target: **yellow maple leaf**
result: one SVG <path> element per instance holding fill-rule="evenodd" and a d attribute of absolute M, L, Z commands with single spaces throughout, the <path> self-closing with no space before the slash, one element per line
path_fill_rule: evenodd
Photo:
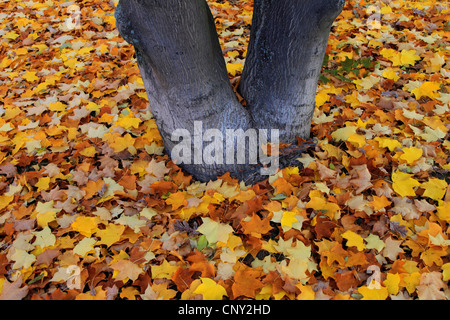
<path fill-rule="evenodd" d="M 132 112 L 128 112 L 127 116 L 119 118 L 119 119 L 117 122 L 117 124 L 127 130 L 133 128 L 137 129 L 138 128 L 141 121 L 139 118 L 135 118 Z"/>
<path fill-rule="evenodd" d="M 400 79 L 400 78 L 394 70 L 395 69 L 389 68 L 388 68 L 383 71 L 382 76 L 387 79 L 390 79 L 396 81 Z"/>
<path fill-rule="evenodd" d="M 413 164 L 414 162 L 422 157 L 423 151 L 422 149 L 414 147 L 406 147 L 402 149 L 403 153 L 404 154 L 400 155 L 400 159 L 404 160 L 409 164 Z"/>
<path fill-rule="evenodd" d="M 415 95 L 416 99 L 419 99 L 424 96 L 432 98 L 434 98 L 438 95 L 435 91 L 440 89 L 440 86 L 438 82 L 424 82 L 424 83 L 419 86 L 421 87 L 415 88 L 410 92 Z"/>
<path fill-rule="evenodd" d="M 342 234 L 342 237 L 347 240 L 347 245 L 348 247 L 355 246 L 358 250 L 359 251 L 363 251 L 365 248 L 364 242 L 362 237 L 354 232 L 350 230 L 348 230 Z"/>
<path fill-rule="evenodd" d="M 31 83 L 36 81 L 39 80 L 39 77 L 36 76 L 36 72 L 28 71 L 22 76 L 22 78 Z"/>
<path fill-rule="evenodd" d="M 256 195 L 254 191 L 250 189 L 249 190 L 243 191 L 241 191 L 236 195 L 230 198 L 230 202 L 234 200 L 244 203 L 243 202 L 253 199 Z"/>
<path fill-rule="evenodd" d="M 333 139 L 337 141 L 347 141 L 348 138 L 354 134 L 356 134 L 357 127 L 355 126 L 345 126 L 347 127 L 337 129 L 331 134 Z"/>
<path fill-rule="evenodd" d="M 282 213 L 281 223 L 282 227 L 284 227 L 291 228 L 293 223 L 299 222 L 298 221 L 295 217 L 296 214 L 297 216 L 297 213 L 293 211 L 286 211 Z"/>
<path fill-rule="evenodd" d="M 173 262 L 168 262 L 167 260 L 163 260 L 162 264 L 160 265 L 151 265 L 151 269 L 152 279 L 157 279 L 155 278 L 163 279 L 163 278 L 167 279 L 171 279 L 174 274 L 178 269 L 180 267 Z"/>
<path fill-rule="evenodd" d="M 49 110 L 52 111 L 59 111 L 57 112 L 65 111 L 66 109 L 66 105 L 59 101 L 58 101 L 54 103 L 49 103 Z"/>
<path fill-rule="evenodd" d="M 401 281 L 401 277 L 400 274 L 396 273 L 396 274 L 391 273 L 387 273 L 386 279 L 383 283 L 386 287 L 389 294 L 395 295 L 398 294 L 400 281 Z"/>
<path fill-rule="evenodd" d="M 71 58 L 69 59 L 65 61 L 64 60 L 64 64 L 67 68 L 71 69 L 75 69 L 75 66 L 78 62 L 77 58 Z"/>
<path fill-rule="evenodd" d="M 402 146 L 400 142 L 394 139 L 389 138 L 385 137 L 375 137 L 374 140 L 378 142 L 380 147 L 383 148 L 387 148 L 391 151 L 393 151 L 396 149 L 394 148 L 400 147 Z"/>
<path fill-rule="evenodd" d="M 97 232 L 98 228 L 99 219 L 100 218 L 96 217 L 78 216 L 75 220 L 71 225 L 72 229 L 87 237 L 90 237 L 93 233 Z"/>
<path fill-rule="evenodd" d="M 38 246 L 42 248 L 50 247 L 54 245 L 56 241 L 56 237 L 53 234 L 51 230 L 48 226 L 45 226 L 42 231 L 34 232 L 33 233 L 36 238 L 34 242 L 33 241 L 33 245 Z"/>
<path fill-rule="evenodd" d="M 356 147 L 361 148 L 366 144 L 366 140 L 364 136 L 359 134 L 355 134 L 357 133 L 350 135 L 347 140 L 347 141 L 351 143 Z"/>
<path fill-rule="evenodd" d="M 19 37 L 19 34 L 15 33 L 17 32 L 11 31 L 9 32 L 8 32 L 2 36 L 3 38 L 10 39 L 14 40 Z"/>
<path fill-rule="evenodd" d="M 241 73 L 243 68 L 244 67 L 242 63 L 227 63 L 227 65 L 226 65 L 228 73 L 232 76 L 234 76 L 238 73 Z"/>
<path fill-rule="evenodd" d="M 27 252 L 26 250 L 20 249 L 15 249 L 14 253 L 11 255 L 10 259 L 14 261 L 16 261 L 15 262 L 12 267 L 14 269 L 19 269 L 23 268 L 26 269 L 30 268 L 32 264 L 36 261 L 36 256 Z"/>
<path fill-rule="evenodd" d="M 402 282 L 404 283 L 407 290 L 409 294 L 411 294 L 415 292 L 416 288 L 420 283 L 420 279 L 421 275 L 419 272 L 413 272 L 409 274 L 402 274 Z"/>
<path fill-rule="evenodd" d="M 414 49 L 410 50 L 403 49 L 400 54 L 400 62 L 402 66 L 409 65 L 414 65 L 416 61 L 420 60 L 420 56 L 417 55 L 415 50 Z"/>
<path fill-rule="evenodd" d="M 218 284 L 213 280 L 209 278 L 203 278 L 201 277 L 202 284 L 201 284 L 192 292 L 195 294 L 202 294 L 203 298 L 203 300 L 222 300 L 223 296 L 228 296 L 226 291 L 224 287 Z"/>
<path fill-rule="evenodd" d="M 48 212 L 37 213 L 36 217 L 38 225 L 41 227 L 44 227 L 48 225 L 48 224 L 56 219 L 56 212 L 54 211 L 46 211 Z"/>
<path fill-rule="evenodd" d="M 300 293 L 297 297 L 296 299 L 299 300 L 314 300 L 315 298 L 315 294 L 316 294 L 312 287 L 309 285 L 303 285 L 300 283 L 299 282 L 296 286 L 299 290 L 300 288 Z"/>
<path fill-rule="evenodd" d="M 97 152 L 94 146 L 90 146 L 92 147 L 88 147 L 84 149 L 79 153 L 82 155 L 88 157 L 94 157 Z"/>
<path fill-rule="evenodd" d="M 39 189 L 36 191 L 47 190 L 49 187 L 50 181 L 50 177 L 43 177 L 38 180 L 38 182 L 34 185 Z"/>
<path fill-rule="evenodd" d="M 96 231 L 96 236 L 100 237 L 102 239 L 97 243 L 100 244 L 104 244 L 108 247 L 117 242 L 120 241 L 121 236 L 123 233 L 125 229 L 125 225 L 121 225 L 111 224 L 111 223 L 107 225 L 105 229 Z"/>
<path fill-rule="evenodd" d="M 0 196 L 0 210 L 4 209 L 6 207 L 11 203 L 14 198 L 14 195 L 4 195 Z"/>
<path fill-rule="evenodd" d="M 321 212 L 327 216 L 331 219 L 335 219 L 335 217 L 340 211 L 340 206 L 335 203 L 331 202 L 329 202 L 325 199 L 320 191 L 316 190 L 312 190 L 309 195 L 310 199 L 310 201 L 306 204 L 305 208 L 311 208 L 317 211 Z"/>
<path fill-rule="evenodd" d="M 360 300 L 386 300 L 389 295 L 389 293 L 386 287 L 374 288 L 368 288 L 367 286 L 363 286 L 359 288 L 358 287 L 358 292 L 364 297 Z"/>
<path fill-rule="evenodd" d="M 446 63 L 445 57 L 444 56 L 439 54 L 440 53 L 435 53 L 434 57 L 430 59 L 429 58 L 430 67 L 431 65 L 431 69 L 430 71 L 434 73 L 435 72 L 439 72 L 444 64 Z"/>
<path fill-rule="evenodd" d="M 448 185 L 446 181 L 444 180 L 439 179 L 435 178 L 430 178 L 429 181 L 422 183 L 421 186 L 425 191 L 423 195 L 423 196 L 428 197 L 435 200 L 442 200 L 445 194 Z"/>
<path fill-rule="evenodd" d="M 368 76 L 370 77 L 366 77 L 362 79 L 358 79 L 353 81 L 357 86 L 358 89 L 363 88 L 361 89 L 367 90 L 371 89 L 375 84 L 379 83 L 380 80 L 379 77 L 376 77 L 372 75 Z"/>
<path fill-rule="evenodd" d="M 324 89 L 316 94 L 315 100 L 316 102 L 316 106 L 319 107 L 326 103 L 328 101 L 330 97 L 326 91 Z"/>
<path fill-rule="evenodd" d="M 437 208 L 437 215 L 439 218 L 440 219 L 450 223 L 450 201 L 441 201 L 440 200 L 439 205 Z"/>
<path fill-rule="evenodd" d="M 443 271 L 442 274 L 443 272 L 443 281 L 447 281 L 450 280 L 450 263 L 446 263 L 441 266 L 441 267 Z"/>
<path fill-rule="evenodd" d="M 393 183 L 392 186 L 395 192 L 399 194 L 399 195 L 403 197 L 412 196 L 416 196 L 415 190 L 413 188 L 421 185 L 418 181 L 411 177 L 411 174 L 409 174 L 396 170 L 396 171 L 392 173 L 392 179 Z"/>
<path fill-rule="evenodd" d="M 434 265 L 435 263 L 438 267 L 439 266 L 443 265 L 443 261 L 441 257 L 447 256 L 447 250 L 440 247 L 435 246 L 431 246 L 433 247 L 430 247 L 420 254 L 420 257 L 426 265 L 430 267 Z"/>

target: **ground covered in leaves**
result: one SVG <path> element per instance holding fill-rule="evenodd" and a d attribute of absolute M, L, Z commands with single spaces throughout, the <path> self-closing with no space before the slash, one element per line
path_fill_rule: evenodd
<path fill-rule="evenodd" d="M 131 47 L 119 35 L 114 25 L 114 1 L 0 1 L 1 56 L 0 67 L 0 299 L 450 299 L 449 225 L 450 221 L 449 140 L 450 116 L 449 3 L 436 1 L 349 1 L 334 24 L 318 89 L 312 132 L 319 141 L 315 149 L 299 158 L 298 167 L 289 167 L 255 185 L 242 185 L 227 176 L 208 183 L 197 183 L 165 156 Z M 252 11 L 252 1 L 224 0 L 211 3 L 232 83 L 236 83 L 244 65 Z"/>

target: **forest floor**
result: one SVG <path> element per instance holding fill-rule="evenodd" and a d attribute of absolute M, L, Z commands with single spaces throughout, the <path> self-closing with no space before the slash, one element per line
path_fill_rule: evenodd
<path fill-rule="evenodd" d="M 450 89 L 450 7 L 445 1 L 349 1 L 333 25 L 317 95 L 311 134 L 319 140 L 317 146 L 299 158 L 298 166 L 286 168 L 257 185 L 241 185 L 227 175 L 205 184 L 194 180 L 163 154 L 163 144 L 151 113 L 132 47 L 121 38 L 115 27 L 113 0 L 0 1 L 0 193 L 0 299 L 393 299 L 449 299 L 450 259 L 449 113 Z M 244 65 L 252 14 L 252 1 L 210 1 L 231 81 L 237 81 Z"/>

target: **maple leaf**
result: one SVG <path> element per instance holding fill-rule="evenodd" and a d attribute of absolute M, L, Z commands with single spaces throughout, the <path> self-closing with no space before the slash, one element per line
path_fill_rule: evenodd
<path fill-rule="evenodd" d="M 435 209 L 437 209 L 437 214 L 439 218 L 445 221 L 450 222 L 450 201 L 440 201 L 439 206 Z"/>
<path fill-rule="evenodd" d="M 297 213 L 293 211 L 284 211 L 280 220 L 281 225 L 283 229 L 283 230 L 287 230 L 291 228 L 292 228 L 293 224 L 299 222 L 296 217 Z"/>
<path fill-rule="evenodd" d="M 372 234 L 371 234 L 364 239 L 366 242 L 367 243 L 366 246 L 367 249 L 375 249 L 379 252 L 381 252 L 385 246 L 385 242 L 380 239 L 379 236 Z"/>
<path fill-rule="evenodd" d="M 110 265 L 112 266 L 110 267 L 114 269 L 114 273 L 113 277 L 118 281 L 126 281 L 126 279 L 131 279 L 129 280 L 135 281 L 143 271 L 143 269 L 134 263 L 128 260 L 120 260 Z"/>
<path fill-rule="evenodd" d="M 34 232 L 34 234 L 36 238 L 34 242 L 33 241 L 33 245 L 38 246 L 42 249 L 48 247 L 53 246 L 56 242 L 56 238 L 52 233 L 51 229 L 47 226 L 42 230 L 38 232 Z"/>
<path fill-rule="evenodd" d="M 373 186 L 374 185 L 370 182 L 371 178 L 371 174 L 368 169 L 366 164 L 362 164 L 364 165 L 353 166 L 352 172 L 352 177 L 356 175 L 358 177 L 356 178 L 352 178 L 349 182 L 357 187 L 356 194 L 359 194 L 365 190 Z"/>
<path fill-rule="evenodd" d="M 166 260 L 163 260 L 162 264 L 158 266 L 154 265 L 151 266 L 152 276 L 153 279 L 160 278 L 165 278 L 170 279 L 175 273 L 178 269 L 179 267 L 176 265 L 171 263 Z M 137 271 L 137 268 L 134 269 Z M 142 273 L 142 269 L 140 269 L 141 271 Z"/>
<path fill-rule="evenodd" d="M 203 223 L 198 229 L 197 227 L 197 231 L 205 235 L 209 243 L 213 244 L 219 241 L 224 243 L 228 243 L 227 242 L 229 235 L 233 232 L 233 228 L 229 225 L 223 224 L 215 221 L 209 218 L 205 217 L 206 218 L 202 218 Z"/>
<path fill-rule="evenodd" d="M 378 211 L 390 205 L 392 202 L 387 199 L 385 195 L 381 195 L 380 197 L 376 196 L 373 196 L 373 200 L 369 203 L 375 211 Z"/>
<path fill-rule="evenodd" d="M 404 197 L 409 196 L 415 196 L 416 194 L 413 188 L 421 185 L 420 184 L 417 180 L 416 180 L 412 178 L 410 174 L 405 173 L 398 170 L 396 170 L 396 171 L 392 173 L 392 180 L 393 182 L 392 186 L 395 192 L 397 192 L 400 196 Z"/>
<path fill-rule="evenodd" d="M 363 238 L 359 235 L 350 230 L 348 230 L 342 234 L 342 237 L 346 239 L 347 241 L 347 246 L 352 247 L 350 246 L 354 246 L 359 250 L 357 251 L 361 251 L 365 249 L 365 244 L 364 246 Z"/>
<path fill-rule="evenodd" d="M 125 226 L 112 224 L 111 223 L 107 225 L 105 229 L 99 230 L 94 234 L 102 239 L 96 243 L 98 244 L 104 244 L 108 247 L 119 241 L 122 235 L 125 230 Z"/>
<path fill-rule="evenodd" d="M 425 182 L 421 184 L 421 188 L 425 190 L 423 194 L 424 197 L 428 197 L 435 200 L 442 200 L 446 192 L 448 184 L 445 180 L 443 180 L 435 178 L 430 178 L 429 181 Z"/>
<path fill-rule="evenodd" d="M 257 290 L 261 289 L 265 285 L 258 279 L 261 275 L 261 271 L 253 270 L 249 268 L 245 268 L 243 269 L 237 270 L 233 278 L 234 282 L 232 286 L 232 291 L 234 298 L 238 297 L 243 296 L 250 298 L 254 298 Z"/>
<path fill-rule="evenodd" d="M 209 278 L 199 278 L 202 282 L 194 291 L 195 294 L 202 294 L 203 298 L 203 300 L 222 300 L 223 296 L 228 296 L 226 291 L 224 287 L 218 284 L 213 280 Z"/>
<path fill-rule="evenodd" d="M 236 62 L 238 63 L 228 63 L 227 65 L 227 69 L 228 73 L 234 76 L 238 73 L 242 73 L 242 70 L 244 66 L 242 63 Z"/>
<path fill-rule="evenodd" d="M 416 161 L 422 157 L 423 151 L 422 149 L 414 147 L 410 147 L 408 148 L 404 148 L 402 149 L 403 153 L 404 154 L 400 155 L 400 159 L 405 160 L 408 164 L 412 164 Z"/>
<path fill-rule="evenodd" d="M 446 286 L 442 279 L 442 273 L 435 271 L 427 273 L 423 273 L 420 278 L 420 283 L 417 287 L 417 291 L 418 293 L 419 299 L 424 300 L 445 300 L 446 298 L 444 292 L 440 290 L 446 287 Z"/>
<path fill-rule="evenodd" d="M 386 287 L 376 288 L 370 288 L 366 286 L 361 286 L 363 287 L 358 288 L 358 292 L 363 296 L 360 300 L 386 300 L 389 295 L 389 293 Z"/>
<path fill-rule="evenodd" d="M 270 224 L 270 220 L 266 218 L 267 219 L 261 219 L 257 214 L 253 214 L 251 220 L 247 221 L 249 222 L 242 221 L 241 224 L 245 234 L 251 234 L 257 237 L 259 237 L 264 234 L 268 233 L 272 228 Z"/>
<path fill-rule="evenodd" d="M 36 261 L 36 256 L 27 252 L 27 251 L 20 249 L 16 249 L 10 258 L 14 261 L 13 268 L 15 269 L 19 269 L 23 268 L 25 269 L 30 268 L 32 264 Z"/>
<path fill-rule="evenodd" d="M 390 237 L 386 239 L 385 244 L 386 242 L 386 247 L 384 248 L 382 253 L 384 257 L 386 257 L 393 261 L 395 261 L 398 255 L 399 254 L 404 252 L 404 250 L 399 245 L 403 242 L 400 240 L 395 240 L 391 237 Z"/>
<path fill-rule="evenodd" d="M 166 201 L 167 204 L 172 205 L 172 209 L 175 210 L 182 206 L 186 206 L 188 203 L 183 192 L 178 191 L 178 192 L 170 194 L 170 195 Z"/>
<path fill-rule="evenodd" d="M 284 194 L 285 196 L 289 196 L 295 191 L 295 187 L 294 187 L 284 178 L 281 177 L 277 179 L 271 184 L 276 188 L 276 194 Z"/>
<path fill-rule="evenodd" d="M 158 162 L 154 159 L 152 159 L 150 163 L 148 165 L 145 170 L 149 173 L 153 175 L 159 179 L 163 179 L 166 173 L 167 173 L 171 170 L 167 168 L 164 162 Z"/>
<path fill-rule="evenodd" d="M 94 238 L 83 238 L 73 249 L 73 253 L 78 255 L 82 257 L 86 257 L 88 253 L 91 253 L 95 251 L 94 246 L 96 244 L 97 240 Z"/>
<path fill-rule="evenodd" d="M 438 95 L 434 92 L 440 88 L 439 84 L 435 82 L 424 82 L 421 86 L 412 90 L 411 93 L 415 95 L 416 99 L 419 99 L 424 96 L 432 98 L 436 97 Z"/>
<path fill-rule="evenodd" d="M 317 211 L 322 212 L 331 219 L 334 219 L 337 214 L 338 214 L 340 210 L 340 206 L 335 203 L 329 202 L 325 199 L 321 192 L 317 190 L 312 190 L 309 195 L 310 199 L 310 201 L 306 204 L 305 208 L 311 208 Z"/>
<path fill-rule="evenodd" d="M 25 297 L 27 296 L 29 289 L 27 285 L 26 285 L 22 287 L 22 275 L 20 275 L 14 282 L 10 282 L 7 280 L 4 281 L 2 290 L 0 294 L 0 300 L 21 300 Z"/>
<path fill-rule="evenodd" d="M 389 273 L 388 272 L 386 279 L 383 283 L 386 286 L 387 290 L 390 295 L 396 295 L 399 291 L 399 286 L 401 279 L 401 278 L 400 274 L 396 273 L 397 274 Z"/>
<path fill-rule="evenodd" d="M 2 237 L 9 241 L 0 256 L 0 272 L 11 276 L 0 280 L 0 299 L 157 299 L 359 299 L 445 299 L 450 270 L 447 256 L 450 242 L 446 224 L 450 222 L 450 188 L 444 177 L 450 166 L 446 161 L 450 143 L 446 140 L 449 130 L 448 118 L 450 95 L 446 91 L 448 53 L 441 47 L 446 29 L 441 10 L 430 10 L 425 3 L 407 1 L 401 5 L 370 2 L 356 8 L 354 0 L 349 1 L 333 25 L 316 100 L 311 130 L 319 146 L 298 158 L 303 167 L 289 167 L 253 186 L 238 182 L 227 174 L 210 183 L 200 183 L 166 158 L 162 138 L 148 105 L 149 99 L 130 45 L 118 36 L 112 4 L 91 2 L 102 10 L 86 10 L 85 3 L 77 1 L 86 21 L 78 30 L 67 30 L 65 6 L 55 11 L 56 6 L 31 0 L 24 11 L 7 0 L 2 7 L 0 32 L 6 52 L 0 63 L 0 100 L 0 173 Z M 229 75 L 236 89 L 243 68 L 252 20 L 253 0 L 208 2 L 213 12 Z M 363 285 L 360 276 L 374 270 L 378 268 Z M 403 31 L 387 32 L 393 22 Z M 90 284 L 89 292 L 80 292 L 82 283 Z M 354 15 L 354 9 L 366 10 L 366 15 Z M 47 23 L 58 31 L 48 32 Z M 105 262 L 113 272 L 105 272 Z M 406 33 L 409 40 L 400 39 Z"/>
<path fill-rule="evenodd" d="M 98 226 L 99 221 L 98 217 L 92 217 L 78 216 L 75 221 L 71 224 L 71 226 L 74 231 L 78 231 L 78 232 L 86 237 L 89 237 L 98 230 Z"/>
<path fill-rule="evenodd" d="M 103 286 L 97 286 L 92 290 L 88 292 L 84 293 L 81 293 L 76 296 L 75 300 L 106 300 L 106 291 L 101 287 Z"/>

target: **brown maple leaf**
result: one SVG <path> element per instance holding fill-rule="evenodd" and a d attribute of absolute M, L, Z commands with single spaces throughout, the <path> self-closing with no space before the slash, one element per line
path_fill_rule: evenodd
<path fill-rule="evenodd" d="M 13 282 L 9 282 L 7 279 L 3 284 L 3 288 L 2 291 L 0 295 L 0 300 L 21 300 L 28 295 L 28 287 L 26 284 L 25 286 L 21 288 L 22 282 L 22 276 L 21 276 Z"/>
<path fill-rule="evenodd" d="M 351 172 L 353 178 L 349 181 L 350 183 L 351 184 L 357 187 L 356 194 L 359 194 L 371 187 L 374 185 L 370 182 L 371 178 L 371 174 L 368 169 L 366 164 L 361 165 L 353 166 L 353 170 Z"/>

